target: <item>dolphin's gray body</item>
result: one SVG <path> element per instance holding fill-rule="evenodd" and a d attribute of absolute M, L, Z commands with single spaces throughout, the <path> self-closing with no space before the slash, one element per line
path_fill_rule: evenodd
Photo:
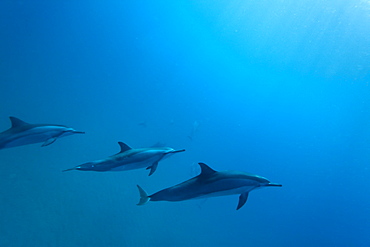
<path fill-rule="evenodd" d="M 158 166 L 158 162 L 164 158 L 172 154 L 185 151 L 184 149 L 179 150 L 175 150 L 169 147 L 160 147 L 142 148 L 134 149 L 122 142 L 117 143 L 120 145 L 121 151 L 118 153 L 105 159 L 89 162 L 64 171 L 74 170 L 89 171 L 96 171 L 100 172 L 111 171 L 121 171 L 137 169 L 143 168 L 150 169 L 149 176 L 153 174 Z"/>
<path fill-rule="evenodd" d="M 255 189 L 272 186 L 276 186 L 280 187 L 283 185 L 270 183 L 270 181 L 263 177 L 242 172 L 236 171 L 216 171 L 203 163 L 199 163 L 202 172 L 197 176 L 177 185 L 167 188 L 148 196 L 146 192 L 138 185 L 138 187 L 140 194 L 140 201 L 137 205 L 142 205 L 149 201 L 181 201 L 193 199 L 212 197 L 237 194 L 240 194 L 237 210 L 241 208 L 247 201 L 249 192 Z"/>
<path fill-rule="evenodd" d="M 74 134 L 80 134 L 84 133 L 65 126 L 60 125 L 42 124 L 30 124 L 23 121 L 15 117 L 9 117 L 11 122 L 11 128 L 5 131 L 0 133 L 0 149 L 9 148 L 14 147 L 43 142 L 42 146 L 46 146 L 51 144 L 56 141 L 56 139 L 66 136 Z"/>

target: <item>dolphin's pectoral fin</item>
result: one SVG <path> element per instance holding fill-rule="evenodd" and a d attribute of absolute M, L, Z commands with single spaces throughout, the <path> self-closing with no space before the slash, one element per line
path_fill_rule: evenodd
<path fill-rule="evenodd" d="M 238 205 L 236 210 L 239 210 L 246 202 L 248 198 L 249 192 L 246 192 L 244 193 L 239 196 L 239 200 Z"/>
<path fill-rule="evenodd" d="M 42 145 L 42 147 L 47 146 L 55 142 L 57 138 L 56 137 L 52 137 L 54 138 L 51 138 L 45 141 Z"/>
<path fill-rule="evenodd" d="M 158 161 L 156 162 L 155 162 L 150 166 L 146 168 L 147 170 L 150 169 L 150 172 L 148 176 L 151 176 L 156 170 L 158 165 Z"/>

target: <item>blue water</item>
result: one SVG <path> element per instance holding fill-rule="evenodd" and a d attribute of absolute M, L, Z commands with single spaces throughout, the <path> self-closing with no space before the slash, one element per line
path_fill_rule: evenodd
<path fill-rule="evenodd" d="M 71 126 L 87 133 L 63 138 L 46 147 L 35 144 L 0 151 L 0 246 L 97 246 L 302 246 L 370 246 L 370 184 L 368 180 L 370 176 L 370 2 L 366 0 L 311 0 L 209 1 L 24 1 L 2 0 L 0 4 L 0 132 L 10 127 L 8 116 L 15 116 L 31 123 L 53 123 Z M 151 193 L 184 181 L 199 173 L 198 162 L 204 162 L 217 170 L 240 170 L 263 176 L 284 187 L 252 191 L 244 208 L 236 211 L 238 195 L 181 202 L 151 202 L 138 208 L 139 196 L 136 183 Z M 118 153 L 118 141 L 123 141 L 133 147 L 147 147 L 160 142 L 177 149 L 185 148 L 186 152 L 175 155 L 161 162 L 155 174 L 149 178 L 146 170 L 104 173 L 74 171 L 62 173 L 63 169 Z"/>

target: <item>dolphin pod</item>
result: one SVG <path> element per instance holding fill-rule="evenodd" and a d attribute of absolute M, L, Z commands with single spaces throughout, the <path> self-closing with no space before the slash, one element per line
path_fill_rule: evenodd
<path fill-rule="evenodd" d="M 281 187 L 281 184 L 272 183 L 267 179 L 263 177 L 239 171 L 218 171 L 214 170 L 204 163 L 199 163 L 201 170 L 200 174 L 179 184 L 161 190 L 153 194 L 149 195 L 138 185 L 140 200 L 137 205 L 143 205 L 150 201 L 183 201 L 187 200 L 220 196 L 239 194 L 239 201 L 236 209 L 238 210 L 246 203 L 250 191 L 260 188 L 269 187 Z M 185 151 L 185 149 L 176 150 L 169 147 L 161 147 L 139 148 L 135 149 L 122 142 L 118 142 L 121 150 L 116 154 L 106 158 L 85 163 L 62 171 L 69 171 L 73 170 L 105 172 L 106 171 L 124 171 L 145 168 L 150 170 L 149 177 L 156 171 L 159 161 L 173 154 Z M 9 148 L 43 142 L 42 146 L 47 146 L 53 143 L 59 138 L 70 135 L 86 133 L 63 125 L 41 124 L 29 124 L 15 117 L 9 117 L 11 122 L 11 127 L 7 130 L 0 133 L 0 149 Z"/>

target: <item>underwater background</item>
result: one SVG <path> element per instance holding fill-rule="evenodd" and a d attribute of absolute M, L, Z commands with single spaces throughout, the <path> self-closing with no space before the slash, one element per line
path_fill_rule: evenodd
<path fill-rule="evenodd" d="M 0 0 L 0 132 L 10 127 L 9 116 L 15 116 L 27 122 L 61 124 L 85 131 L 86 135 L 76 135 L 61 139 L 46 147 L 36 144 L 0 150 L 0 246 L 219 246 L 370 246 L 370 90 L 370 0 L 276 0 L 242 1 L 238 0 L 116 1 L 27 1 Z M 263 176 L 284 187 L 253 191 L 244 207 L 236 211 L 238 195 L 180 202 L 150 202 L 144 206 L 137 206 L 139 194 L 135 184 L 140 184 L 149 194 L 191 178 L 199 173 L 198 162 L 204 162 L 216 170 L 240 170 Z M 104 158 L 119 151 L 118 141 L 122 141 L 133 147 L 148 147 L 160 142 L 176 149 L 186 148 L 185 152 L 161 161 L 155 174 L 149 177 L 146 169 L 107 173 L 72 171 L 63 174 L 62 170 L 90 161 Z"/>

